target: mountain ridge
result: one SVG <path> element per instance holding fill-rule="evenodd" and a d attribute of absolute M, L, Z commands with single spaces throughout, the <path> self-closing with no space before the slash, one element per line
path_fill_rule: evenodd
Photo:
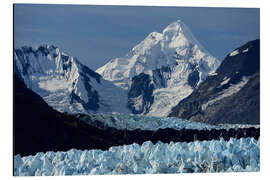
<path fill-rule="evenodd" d="M 169 112 L 171 107 L 175 106 L 178 100 L 180 100 L 187 96 L 212 72 L 219 66 L 220 61 L 215 58 L 207 52 L 193 35 L 189 29 L 182 21 L 179 20 L 167 26 L 161 33 L 155 32 L 150 33 L 147 37 L 133 48 L 125 57 L 112 59 L 108 63 L 96 70 L 103 78 L 113 83 L 117 86 L 129 91 L 128 104 L 129 109 L 134 113 L 156 116 L 166 116 Z M 147 85 L 139 82 L 146 80 Z M 143 91 L 137 89 L 145 89 Z"/>
<path fill-rule="evenodd" d="M 218 69 L 201 84 L 192 94 L 181 101 L 172 110 L 169 116 L 173 116 L 186 119 L 193 121 L 197 121 L 214 124 L 225 123 L 260 124 L 260 50 L 260 39 L 249 42 L 240 47 L 235 49 L 232 53 L 228 54 Z"/>
<path fill-rule="evenodd" d="M 26 86 L 41 96 L 49 105 L 62 112 L 76 113 L 103 112 L 115 112 L 113 111 L 129 113 L 129 111 L 124 104 L 126 103 L 127 93 L 123 90 L 115 86 L 110 82 L 105 80 L 98 74 L 86 66 L 79 62 L 79 60 L 60 51 L 60 49 L 52 45 L 42 45 L 34 49 L 35 48 L 25 46 L 14 50 L 14 70 L 20 77 L 25 82 Z M 115 101 L 119 103 L 119 106 L 114 106 Z"/>

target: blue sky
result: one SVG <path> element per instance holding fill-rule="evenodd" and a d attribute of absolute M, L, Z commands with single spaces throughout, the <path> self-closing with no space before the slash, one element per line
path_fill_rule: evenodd
<path fill-rule="evenodd" d="M 160 32 L 169 24 L 179 19 L 183 20 L 203 46 L 213 55 L 221 60 L 234 49 L 242 45 L 248 41 L 256 39 L 260 37 L 260 14 L 259 9 L 247 8 L 214 8 L 170 7 L 124 6 L 108 6 L 52 5 L 42 5 L 16 4 L 14 7 L 14 42 L 15 48 L 25 45 L 34 47 L 41 44 L 52 44 L 57 46 L 63 51 L 78 58 L 82 62 L 94 70 L 103 65 L 111 59 L 124 56 L 131 48 L 142 40 L 150 33 L 154 31 Z"/>

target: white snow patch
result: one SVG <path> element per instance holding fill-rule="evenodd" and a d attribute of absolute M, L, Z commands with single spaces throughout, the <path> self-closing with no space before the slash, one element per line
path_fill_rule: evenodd
<path fill-rule="evenodd" d="M 127 91 L 123 90 L 123 89 L 118 87 L 114 85 L 110 82 L 106 80 L 102 79 L 101 78 L 101 82 L 99 83 L 95 81 L 91 82 L 91 84 L 99 94 L 99 101 L 100 107 L 97 112 L 103 113 L 110 112 L 126 113 L 130 113 L 130 111 L 127 107 L 127 105 L 126 105 L 128 100 L 127 95 Z"/>
<path fill-rule="evenodd" d="M 66 80 L 66 79 L 59 77 L 61 78 L 55 77 L 51 77 L 45 80 L 44 79 L 43 77 L 38 78 L 41 80 L 42 78 L 42 81 L 38 82 L 38 84 L 40 88 L 45 90 L 47 91 L 54 92 L 58 90 L 62 90 L 66 89 L 69 85 L 67 81 Z"/>
<path fill-rule="evenodd" d="M 239 54 L 239 50 L 238 49 L 236 50 L 231 53 L 230 52 L 230 56 L 234 56 L 238 54 Z"/>
<path fill-rule="evenodd" d="M 155 144 L 149 141 L 145 142 L 141 145 L 136 144 L 113 147 L 106 151 L 96 150 L 80 150 L 72 149 L 66 152 L 54 152 L 38 153 L 34 156 L 28 156 L 22 157 L 19 155 L 14 156 L 14 176 L 38 176 L 71 175 L 115 174 L 143 174 L 164 173 L 219 172 L 248 172 L 260 170 L 260 141 L 253 138 L 246 138 L 236 139 L 232 138 L 226 142 L 222 139 L 209 141 L 198 141 L 187 143 L 165 143 L 159 142 Z"/>
<path fill-rule="evenodd" d="M 215 76 L 219 74 L 215 72 L 214 72 L 213 72 L 208 75 L 210 76 Z"/>
<path fill-rule="evenodd" d="M 260 128 L 260 125 L 258 124 L 253 124 L 255 125 L 251 124 L 220 124 L 217 126 L 223 127 L 227 129 L 234 128 L 232 129 L 243 128 L 249 128 L 253 127 L 256 128 Z"/>
<path fill-rule="evenodd" d="M 242 53 L 248 52 L 248 48 L 244 50 L 243 49 Z"/>
<path fill-rule="evenodd" d="M 161 117 L 167 117 L 173 107 L 177 105 L 180 101 L 192 93 L 192 89 L 190 86 L 186 85 L 180 85 L 178 86 L 165 88 L 155 89 L 153 92 L 154 98 L 154 102 L 151 107 L 147 115 L 152 116 Z"/>
<path fill-rule="evenodd" d="M 219 86 L 220 87 L 228 83 L 230 79 L 231 78 L 227 78 L 221 82 Z"/>

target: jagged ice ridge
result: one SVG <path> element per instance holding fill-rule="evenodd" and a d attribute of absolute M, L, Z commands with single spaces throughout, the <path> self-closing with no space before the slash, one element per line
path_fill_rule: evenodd
<path fill-rule="evenodd" d="M 102 174 L 127 174 L 162 173 L 180 173 L 203 172 L 247 172 L 260 170 L 260 154 L 259 152 L 260 140 L 257 141 L 252 138 L 242 138 L 238 140 L 231 138 L 227 143 L 222 139 L 218 141 L 217 140 L 207 141 L 197 141 L 189 143 L 165 143 L 159 142 L 154 145 L 151 141 L 144 142 L 141 146 L 136 144 L 112 147 L 107 151 L 95 150 L 85 151 L 73 149 L 66 152 L 54 152 L 38 153 L 34 156 L 30 156 L 22 157 L 19 155 L 14 156 L 14 172 L 15 176 L 20 176 L 75 175 Z"/>

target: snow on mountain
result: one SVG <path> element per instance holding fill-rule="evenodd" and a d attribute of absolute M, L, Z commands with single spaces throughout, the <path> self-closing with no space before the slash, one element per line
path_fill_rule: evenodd
<path fill-rule="evenodd" d="M 222 91 L 217 94 L 217 96 L 212 99 L 201 105 L 201 109 L 204 110 L 209 106 L 213 105 L 220 100 L 222 100 L 222 99 L 233 95 L 240 91 L 247 83 L 250 78 L 251 77 L 246 77 L 244 76 L 241 81 L 237 84 L 232 84 L 234 85 L 229 86 L 229 88 Z M 229 78 L 222 82 L 221 82 L 219 86 L 217 87 L 221 87 L 229 82 L 230 78 Z"/>
<path fill-rule="evenodd" d="M 215 72 L 208 76 L 206 80 L 202 82 L 193 93 L 178 103 L 178 105 L 173 108 L 170 114 L 172 116 L 190 120 L 212 124 L 260 124 L 260 39 L 250 41 L 239 47 L 225 57 L 221 64 Z"/>
<path fill-rule="evenodd" d="M 22 157 L 19 155 L 14 156 L 14 176 L 40 176 L 63 175 L 77 175 L 100 174 L 141 174 L 166 173 L 221 172 L 248 172 L 260 170 L 260 140 L 256 140 L 252 138 L 246 138 L 236 139 L 232 138 L 227 142 L 223 140 L 202 141 L 198 141 L 187 143 L 165 143 L 159 142 L 154 145 L 151 141 L 145 142 L 141 145 L 136 144 L 112 147 L 107 151 L 96 150 L 84 151 L 73 149 L 66 152 L 54 152 L 38 153 L 34 156 L 28 156 Z"/>
<path fill-rule="evenodd" d="M 83 113 L 92 112 L 118 112 L 127 113 L 130 111 L 126 108 L 127 94 L 123 89 L 117 87 L 110 82 L 105 80 L 98 74 L 82 64 L 75 58 L 68 55 L 60 51 L 60 49 L 54 46 L 46 45 L 42 45 L 35 49 L 31 47 L 22 47 L 19 49 L 15 49 L 14 54 L 14 69 L 21 79 L 23 79 L 27 87 L 38 94 L 51 106 L 55 109 L 62 112 L 78 113 L 79 112 Z"/>
<path fill-rule="evenodd" d="M 134 47 L 131 51 L 127 53 L 125 57 L 113 59 L 96 71 L 98 73 L 105 79 L 112 82 L 117 86 L 129 91 L 129 100 L 128 105 L 134 114 L 145 114 L 155 116 L 166 116 L 173 106 L 174 106 L 181 100 L 189 95 L 208 75 L 210 73 L 214 72 L 220 63 L 217 59 L 210 55 L 195 38 L 189 29 L 182 21 L 178 20 L 164 29 L 162 33 L 154 32 L 150 33 L 144 40 Z"/>

